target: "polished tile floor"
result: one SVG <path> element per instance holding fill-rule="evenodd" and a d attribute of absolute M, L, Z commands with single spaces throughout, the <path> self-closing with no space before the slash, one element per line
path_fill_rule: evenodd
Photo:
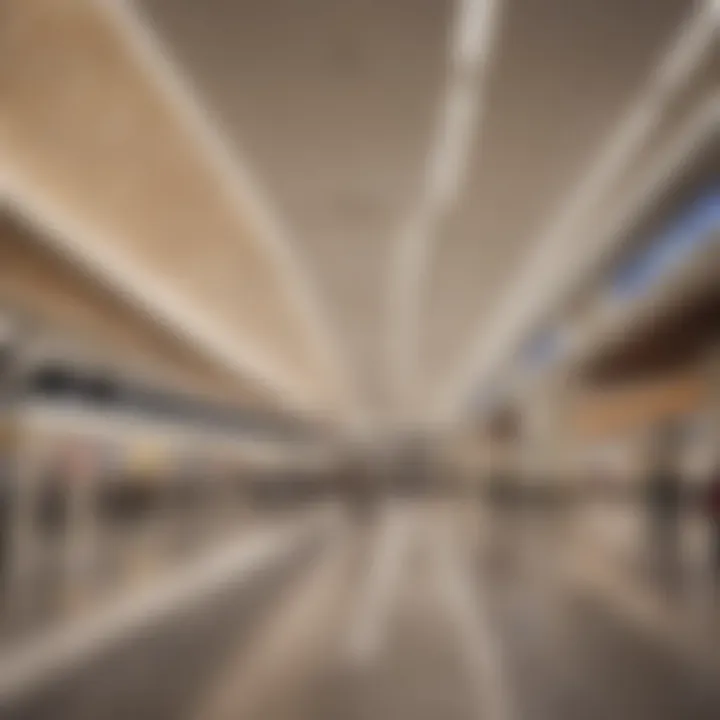
<path fill-rule="evenodd" d="M 698 517 L 683 518 L 658 548 L 653 521 L 641 508 L 614 506 L 557 509 L 493 508 L 474 502 L 394 501 L 360 516 L 340 509 L 321 535 L 268 567 L 163 618 L 5 704 L 2 717 L 30 720 L 217 720 L 235 718 L 266 720 L 463 720 L 476 717 L 491 720 L 700 720 L 720 717 L 720 625 L 706 529 Z"/>

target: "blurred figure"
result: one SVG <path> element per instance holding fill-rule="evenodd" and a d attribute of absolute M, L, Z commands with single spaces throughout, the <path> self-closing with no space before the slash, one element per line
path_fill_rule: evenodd
<path fill-rule="evenodd" d="M 716 461 L 708 483 L 705 501 L 706 510 L 710 524 L 711 558 L 715 581 L 720 580 L 720 462 Z"/>
<path fill-rule="evenodd" d="M 11 458 L 10 454 L 5 447 L 0 447 L 0 596 L 2 596 L 6 586 L 9 562 L 12 495 L 11 485 L 12 475 Z M 0 438 L 0 444 L 2 444 L 2 438 Z"/>
<path fill-rule="evenodd" d="M 682 501 L 681 479 L 678 474 L 676 461 L 678 438 L 677 428 L 673 425 L 669 424 L 661 427 L 654 438 L 648 487 L 650 512 L 651 540 L 654 568 L 665 589 L 671 592 L 678 587 L 680 531 L 679 527 Z"/>
<path fill-rule="evenodd" d="M 351 516 L 362 522 L 366 522 L 372 518 L 376 509 L 378 492 L 377 479 L 363 459 L 353 455 L 348 458 L 339 474 L 338 483 L 344 496 Z"/>

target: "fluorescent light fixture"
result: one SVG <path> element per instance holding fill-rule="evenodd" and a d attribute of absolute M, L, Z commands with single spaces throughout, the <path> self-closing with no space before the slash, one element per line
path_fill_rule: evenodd
<path fill-rule="evenodd" d="M 481 115 L 485 71 L 490 57 L 500 9 L 500 0 L 457 0 L 455 19 L 448 51 L 449 67 L 445 90 L 439 106 L 437 123 L 428 152 L 423 186 L 419 199 L 402 223 L 390 280 L 389 347 L 391 376 L 398 393 L 401 414 L 409 411 L 412 404 L 412 392 L 416 379 L 419 336 L 419 319 L 425 275 L 429 266 L 430 253 L 439 225 L 455 201 L 466 178 L 469 155 Z"/>

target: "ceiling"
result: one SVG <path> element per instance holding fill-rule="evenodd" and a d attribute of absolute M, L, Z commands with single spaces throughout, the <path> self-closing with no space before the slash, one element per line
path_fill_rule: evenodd
<path fill-rule="evenodd" d="M 409 392 L 401 401 L 411 418 L 425 416 L 444 402 L 458 406 L 507 358 L 522 335 L 560 300 L 567 281 L 588 270 L 609 219 L 627 210 L 628 188 L 644 187 L 671 146 L 706 119 L 708 103 L 717 103 L 717 3 L 682 0 L 366 0 L 145 0 L 130 2 L 11 0 L 0 5 L 0 143 L 6 196 L 22 213 L 51 228 L 57 246 L 139 304 L 180 339 L 288 406 L 344 419 L 389 417 L 398 414 L 397 376 L 393 374 L 393 351 L 404 355 Z M 475 7 L 488 12 L 476 27 L 474 61 L 458 61 L 464 26 L 457 21 Z M 465 88 L 466 127 L 456 128 L 455 87 Z M 455 178 L 440 205 L 433 189 L 443 168 Z M 412 255 L 397 252 L 406 243 Z"/>

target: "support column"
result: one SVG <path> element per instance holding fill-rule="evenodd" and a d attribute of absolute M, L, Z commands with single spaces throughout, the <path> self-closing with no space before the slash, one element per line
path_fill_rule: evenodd
<path fill-rule="evenodd" d="M 710 419 L 711 434 L 716 451 L 713 460 L 715 464 L 716 468 L 720 468 L 720 343 L 712 349 L 707 359 L 705 369 L 707 392 L 708 411 Z"/>
<path fill-rule="evenodd" d="M 37 520 L 39 493 L 43 467 L 43 452 L 39 443 L 23 434 L 20 428 L 15 441 L 12 475 L 10 479 L 10 536 L 8 565 L 9 597 L 13 611 L 25 611 L 33 591 L 34 582 L 37 576 L 40 546 L 38 536 L 38 525 Z"/>
<path fill-rule="evenodd" d="M 68 598 L 71 603 L 84 603 L 91 595 L 98 554 L 96 544 L 98 538 L 96 508 L 98 469 L 97 457 L 93 449 L 81 440 L 73 447 L 69 473 L 66 479 L 67 509 L 65 556 L 66 587 L 68 591 Z"/>

